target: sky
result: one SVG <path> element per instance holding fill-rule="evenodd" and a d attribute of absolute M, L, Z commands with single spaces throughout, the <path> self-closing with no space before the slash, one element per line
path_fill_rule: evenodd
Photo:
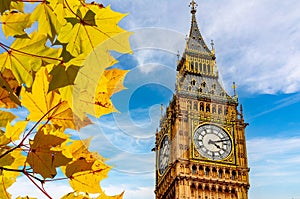
<path fill-rule="evenodd" d="M 208 45 L 214 39 L 218 67 L 224 87 L 229 93 L 233 93 L 231 88 L 232 82 L 236 82 L 239 101 L 243 105 L 245 121 L 251 124 L 246 129 L 248 155 L 250 171 L 250 182 L 249 199 L 300 199 L 300 127 L 300 117 L 298 112 L 300 104 L 300 1 L 294 0 L 285 1 L 277 0 L 218 0 L 202 1 L 198 0 L 197 20 L 201 33 Z M 129 15 L 121 21 L 120 26 L 134 33 L 130 40 L 134 55 L 122 55 L 114 53 L 120 62 L 114 67 L 130 69 L 125 81 L 127 89 L 113 96 L 113 102 L 120 112 L 108 115 L 98 119 L 92 118 L 96 124 L 85 128 L 77 134 L 82 138 L 93 136 L 91 149 L 96 150 L 108 159 L 107 163 L 114 166 L 110 173 L 108 178 L 101 182 L 103 189 L 109 194 L 115 194 L 125 191 L 124 199 L 154 199 L 154 182 L 155 156 L 151 150 L 154 146 L 155 134 L 161 115 L 160 104 L 167 105 L 173 94 L 175 81 L 177 54 L 182 54 L 185 46 L 185 37 L 189 33 L 191 18 L 188 0 L 171 1 L 167 0 L 144 0 L 140 1 L 126 0 L 104 0 L 99 2 L 110 6 L 115 10 Z M 15 196 L 23 194 L 25 189 L 28 195 L 44 198 L 32 187 L 24 178 L 20 178 L 10 189 Z M 46 187 L 55 198 L 71 190 L 65 184 L 54 185 Z"/>

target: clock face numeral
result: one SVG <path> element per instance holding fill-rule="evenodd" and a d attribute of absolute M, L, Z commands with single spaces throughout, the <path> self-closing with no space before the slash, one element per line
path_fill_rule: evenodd
<path fill-rule="evenodd" d="M 168 136 L 165 136 L 162 141 L 160 145 L 159 153 L 158 158 L 158 169 L 160 174 L 162 175 L 165 171 L 168 166 L 170 157 L 170 142 Z"/>
<path fill-rule="evenodd" d="M 219 127 L 215 125 L 206 124 L 201 126 L 195 131 L 193 139 L 195 146 L 197 150 L 201 155 L 201 156 L 214 160 L 220 160 L 224 159 L 230 155 L 232 148 L 232 141 L 230 137 L 226 131 Z"/>

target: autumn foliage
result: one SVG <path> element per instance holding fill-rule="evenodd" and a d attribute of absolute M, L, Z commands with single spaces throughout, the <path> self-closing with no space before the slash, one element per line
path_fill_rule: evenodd
<path fill-rule="evenodd" d="M 123 81 L 127 71 L 112 67 L 117 61 L 110 53 L 114 51 L 121 53 L 130 53 L 129 37 L 130 33 L 119 27 L 118 23 L 125 15 L 114 11 L 110 8 L 96 3 L 87 3 L 83 0 L 0 0 L 0 23 L 7 41 L 0 41 L 1 52 L 0 57 L 0 180 L 0 198 L 12 198 L 7 189 L 22 175 L 29 179 L 46 197 L 51 198 L 44 186 L 45 183 L 54 183 L 59 180 L 67 180 L 74 191 L 61 197 L 65 199 L 74 198 L 91 198 L 89 194 L 102 199 L 115 199 L 122 198 L 123 193 L 115 196 L 107 196 L 100 186 L 100 181 L 107 177 L 110 168 L 99 154 L 88 150 L 90 140 L 76 140 L 70 135 L 66 133 L 66 129 L 78 130 L 92 123 L 88 117 L 98 117 L 116 111 L 110 99 L 113 94 L 124 89 Z M 24 121 L 13 114 L 19 110 L 25 108 L 29 111 Z M 29 13 L 24 12 L 27 10 L 34 10 Z"/>

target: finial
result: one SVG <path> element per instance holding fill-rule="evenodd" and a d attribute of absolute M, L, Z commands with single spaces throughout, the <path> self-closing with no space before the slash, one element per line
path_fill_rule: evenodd
<path fill-rule="evenodd" d="M 211 40 L 211 45 L 213 51 L 214 49 L 214 40 Z"/>
<path fill-rule="evenodd" d="M 236 90 L 236 84 L 237 83 L 233 82 L 233 86 L 232 87 L 234 90 L 234 96 L 236 96 L 237 95 Z"/>
<path fill-rule="evenodd" d="M 189 7 L 191 7 L 191 13 L 194 14 L 196 13 L 196 7 L 199 5 L 193 0 L 192 0 Z"/>
<path fill-rule="evenodd" d="M 161 113 L 161 120 L 163 116 L 164 107 L 162 103 L 160 107 Z"/>

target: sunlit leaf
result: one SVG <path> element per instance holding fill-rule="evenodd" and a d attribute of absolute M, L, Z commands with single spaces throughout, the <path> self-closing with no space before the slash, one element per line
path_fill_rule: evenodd
<path fill-rule="evenodd" d="M 124 48 L 122 43 L 117 42 L 112 39 L 115 35 L 125 32 L 124 30 L 120 28 L 117 24 L 125 15 L 111 10 L 110 7 L 104 8 L 100 8 L 95 5 L 91 7 L 82 7 L 76 11 L 74 10 L 75 13 L 80 13 L 80 15 L 77 15 L 77 18 L 70 19 L 70 22 L 63 26 L 59 35 L 58 36 L 58 40 L 62 43 L 67 43 L 67 50 L 75 57 L 81 54 L 87 55 L 100 44 L 105 41 L 110 39 L 117 44 L 120 48 Z M 112 47 L 108 50 L 117 50 Z"/>
<path fill-rule="evenodd" d="M 63 101 L 61 97 L 58 93 L 54 91 L 48 92 L 49 83 L 48 78 L 49 76 L 47 71 L 45 68 L 41 68 L 41 70 L 36 74 L 36 78 L 32 87 L 32 92 L 28 92 L 24 88 L 21 93 L 22 103 L 30 112 L 28 118 L 32 121 L 37 121 L 44 117 L 43 121 L 44 120 L 49 120 L 51 123 L 56 124 L 65 128 L 75 128 L 75 124 L 73 118 L 73 114 L 66 101 Z"/>
<path fill-rule="evenodd" d="M 47 40 L 46 36 L 35 32 L 30 35 L 30 38 L 17 38 L 9 49 L 8 47 L 6 52 L 0 55 L 0 70 L 3 67 L 11 69 L 14 75 L 20 84 L 25 83 L 27 87 L 31 87 L 33 80 L 33 76 L 35 72 L 37 72 L 44 63 L 49 63 L 58 62 L 58 57 L 60 53 L 59 49 L 52 49 L 45 46 L 46 40 Z"/>
<path fill-rule="evenodd" d="M 48 36 L 52 42 L 53 41 L 54 41 L 55 36 L 59 31 L 61 29 L 61 25 L 56 16 L 53 9 L 50 4 L 46 1 L 44 1 L 38 5 L 32 13 L 31 18 L 31 20 L 36 21 L 38 21 L 38 31 L 40 34 L 44 34 Z"/>
<path fill-rule="evenodd" d="M 6 36 L 6 37 L 11 36 L 18 36 L 26 34 L 25 29 L 30 27 L 32 25 L 32 21 L 30 19 L 30 14 L 26 14 L 12 11 L 13 12 L 6 12 L 1 16 L 2 26 L 3 31 Z"/>

